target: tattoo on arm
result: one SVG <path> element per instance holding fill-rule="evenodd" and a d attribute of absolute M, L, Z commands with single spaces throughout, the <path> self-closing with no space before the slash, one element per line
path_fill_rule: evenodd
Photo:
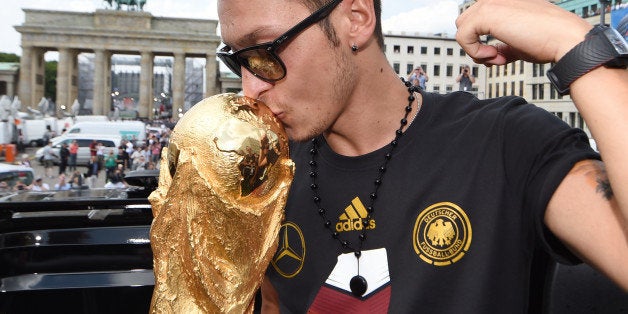
<path fill-rule="evenodd" d="M 609 180 L 606 174 L 606 170 L 604 166 L 602 165 L 601 164 L 601 168 L 596 179 L 597 184 L 596 191 L 602 194 L 605 199 L 610 200 L 613 198 L 613 193 L 611 185 Z"/>

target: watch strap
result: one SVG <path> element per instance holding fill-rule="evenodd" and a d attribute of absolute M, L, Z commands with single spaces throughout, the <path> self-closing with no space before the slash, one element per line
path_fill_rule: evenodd
<path fill-rule="evenodd" d="M 550 81 L 561 95 L 565 95 L 569 93 L 570 84 L 578 78 L 592 70 L 607 63 L 612 60 L 617 56 L 613 48 L 605 37 L 603 33 L 607 26 L 603 26 L 597 25 L 585 36 L 585 40 L 579 43 L 563 56 L 551 69 L 547 71 L 547 75 Z"/>

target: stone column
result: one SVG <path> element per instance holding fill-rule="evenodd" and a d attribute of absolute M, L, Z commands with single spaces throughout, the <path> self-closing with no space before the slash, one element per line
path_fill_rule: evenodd
<path fill-rule="evenodd" d="M 42 49 L 34 49 L 31 55 L 31 87 L 31 106 L 35 109 L 39 109 L 36 108 L 40 101 L 45 95 L 45 62 L 44 57 L 45 51 Z"/>
<path fill-rule="evenodd" d="M 15 96 L 14 86 L 14 82 L 12 81 L 7 81 L 7 96 L 11 97 Z"/>
<path fill-rule="evenodd" d="M 205 75 L 205 87 L 204 98 L 206 98 L 214 95 L 220 93 L 220 89 L 218 85 L 217 70 L 217 62 L 215 53 L 208 53 L 206 58 Z"/>
<path fill-rule="evenodd" d="M 70 84 L 68 92 L 68 103 L 66 106 L 68 107 L 67 111 L 71 112 L 71 107 L 74 101 L 78 99 L 79 84 L 78 61 L 78 50 L 71 50 L 70 52 L 71 60 L 69 70 L 69 82 Z"/>
<path fill-rule="evenodd" d="M 70 50 L 66 48 L 59 48 L 59 59 L 57 68 L 56 105 L 56 113 L 57 117 L 63 117 L 63 109 L 61 109 L 61 106 L 65 106 L 67 108 L 71 107 L 71 102 L 69 93 L 70 89 L 71 79 L 70 69 L 72 64 L 72 58 Z"/>
<path fill-rule="evenodd" d="M 173 96 L 172 115 L 176 120 L 178 117 L 179 109 L 184 108 L 185 94 L 185 56 L 183 53 L 175 53 L 174 56 L 173 77 L 172 81 L 173 89 Z"/>
<path fill-rule="evenodd" d="M 147 51 L 143 51 L 141 54 L 141 67 L 140 78 L 139 99 L 139 103 L 138 114 L 140 118 L 149 118 L 149 112 L 152 112 L 153 108 L 153 78 L 154 56 L 152 52 Z"/>
<path fill-rule="evenodd" d="M 106 82 L 110 76 L 110 59 L 111 53 L 103 49 L 99 49 L 95 51 L 94 69 L 93 104 L 92 114 L 97 115 L 106 115 L 109 113 L 110 109 L 108 105 L 111 99 L 110 90 L 106 88 L 111 84 Z"/>
<path fill-rule="evenodd" d="M 25 111 L 28 106 L 33 107 L 32 91 L 32 87 L 31 85 L 33 80 L 32 77 L 31 60 L 33 52 L 33 48 L 28 46 L 22 46 L 22 55 L 20 60 L 19 81 L 19 87 L 18 96 L 21 102 L 22 106 L 21 111 Z"/>
<path fill-rule="evenodd" d="M 113 99 L 111 93 L 112 93 L 111 78 L 112 73 L 111 64 L 112 52 L 107 50 L 105 54 L 104 65 L 103 63 L 105 76 L 104 87 L 104 98 L 105 100 L 103 108 L 103 115 L 109 115 L 112 109 Z"/>

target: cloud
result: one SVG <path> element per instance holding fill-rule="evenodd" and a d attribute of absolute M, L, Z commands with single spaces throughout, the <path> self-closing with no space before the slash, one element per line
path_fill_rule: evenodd
<path fill-rule="evenodd" d="M 458 4 L 454 1 L 424 1 L 414 0 L 409 3 L 418 3 L 413 5 L 415 9 L 402 11 L 383 19 L 382 24 L 384 32 L 390 31 L 394 33 L 405 32 L 408 34 L 418 32 L 422 34 L 435 33 L 447 33 L 454 36 L 456 30 L 455 23 L 458 13 Z M 390 9 L 395 9 L 395 6 Z"/>

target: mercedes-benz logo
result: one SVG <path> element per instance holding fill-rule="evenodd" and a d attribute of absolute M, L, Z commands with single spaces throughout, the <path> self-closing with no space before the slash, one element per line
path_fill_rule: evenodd
<path fill-rule="evenodd" d="M 302 232 L 298 226 L 291 222 L 287 222 L 280 228 L 279 247 L 272 260 L 271 263 L 275 270 L 282 276 L 286 278 L 291 278 L 297 275 L 302 269 L 305 259 L 306 248 L 304 238 Z"/>

